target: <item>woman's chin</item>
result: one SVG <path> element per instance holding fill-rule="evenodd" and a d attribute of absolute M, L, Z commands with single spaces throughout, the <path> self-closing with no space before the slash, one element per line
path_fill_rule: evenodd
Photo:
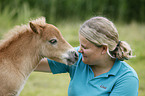
<path fill-rule="evenodd" d="M 83 63 L 88 64 L 87 60 L 85 59 L 87 58 L 82 58 Z"/>

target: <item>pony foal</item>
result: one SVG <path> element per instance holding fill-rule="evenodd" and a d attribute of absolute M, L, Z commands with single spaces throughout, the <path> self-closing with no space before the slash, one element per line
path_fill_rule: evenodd
<path fill-rule="evenodd" d="M 31 72 L 36 68 L 39 63 L 39 62 L 43 57 L 47 57 L 56 61 L 67 64 L 72 64 L 76 62 L 78 58 L 76 51 L 73 48 L 67 41 L 65 41 L 58 29 L 54 26 L 45 22 L 45 19 L 46 18 L 42 17 L 32 21 L 27 25 L 24 25 L 18 26 L 11 30 L 7 39 L 1 41 L 0 48 L 0 96 L 18 96 Z"/>

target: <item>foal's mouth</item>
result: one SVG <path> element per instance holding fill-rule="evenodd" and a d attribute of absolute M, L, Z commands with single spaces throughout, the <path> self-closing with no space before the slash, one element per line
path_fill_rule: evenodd
<path fill-rule="evenodd" d="M 66 58 L 67 64 L 68 65 L 72 65 L 77 62 L 78 59 L 78 55 L 76 51 L 71 51 L 67 54 L 70 55 Z"/>
<path fill-rule="evenodd" d="M 75 60 L 69 59 L 67 59 L 67 65 L 73 65 L 77 62 L 78 58 L 75 58 Z"/>

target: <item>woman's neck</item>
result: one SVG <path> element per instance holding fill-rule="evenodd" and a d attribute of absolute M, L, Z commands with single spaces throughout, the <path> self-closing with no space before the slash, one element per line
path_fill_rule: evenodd
<path fill-rule="evenodd" d="M 106 60 L 102 60 L 98 66 L 98 64 L 96 65 L 91 65 L 92 70 L 94 73 L 94 77 L 101 75 L 101 74 L 109 72 L 110 70 L 113 66 L 115 62 L 115 59 L 104 59 Z"/>

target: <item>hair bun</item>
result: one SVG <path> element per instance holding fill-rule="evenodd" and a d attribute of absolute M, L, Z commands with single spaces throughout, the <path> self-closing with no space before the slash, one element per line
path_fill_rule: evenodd
<path fill-rule="evenodd" d="M 110 52 L 111 55 L 116 58 L 122 61 L 125 60 L 127 60 L 135 56 L 132 56 L 132 50 L 130 46 L 127 42 L 123 41 L 119 41 L 119 42 L 116 47 L 115 50 L 111 51 Z"/>

